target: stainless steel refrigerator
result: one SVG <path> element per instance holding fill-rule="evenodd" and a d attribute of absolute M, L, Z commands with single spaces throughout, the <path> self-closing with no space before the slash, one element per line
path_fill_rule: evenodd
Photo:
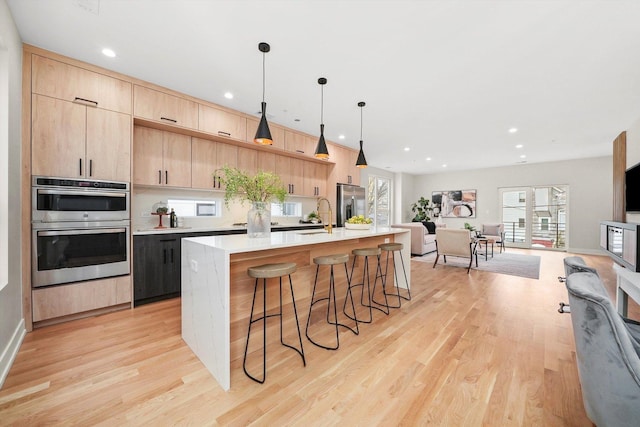
<path fill-rule="evenodd" d="M 336 223 L 338 227 L 343 227 L 346 220 L 357 215 L 366 215 L 366 191 L 364 187 L 346 184 L 337 184 Z"/>

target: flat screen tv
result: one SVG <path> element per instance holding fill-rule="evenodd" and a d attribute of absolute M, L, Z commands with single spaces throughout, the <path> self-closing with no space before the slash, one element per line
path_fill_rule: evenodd
<path fill-rule="evenodd" d="M 628 212 L 640 212 L 640 163 L 639 163 L 626 170 L 625 177 L 625 210 Z"/>

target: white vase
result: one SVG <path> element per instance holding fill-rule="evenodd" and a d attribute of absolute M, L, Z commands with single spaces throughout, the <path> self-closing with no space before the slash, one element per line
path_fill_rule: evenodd
<path fill-rule="evenodd" d="M 269 209 L 270 205 L 265 202 L 252 202 L 252 208 L 248 211 L 247 218 L 247 236 L 250 238 L 259 238 L 270 237 L 271 227 L 271 214 Z"/>

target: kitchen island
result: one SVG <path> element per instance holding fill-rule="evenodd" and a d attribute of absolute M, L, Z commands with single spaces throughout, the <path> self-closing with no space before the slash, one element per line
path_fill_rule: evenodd
<path fill-rule="evenodd" d="M 300 325 L 305 325 L 308 305 L 299 303 L 309 298 L 315 275 L 313 260 L 317 256 L 341 253 L 350 253 L 355 248 L 374 247 L 381 243 L 390 242 L 404 243 L 403 256 L 405 260 L 408 284 L 401 273 L 398 286 L 408 289 L 410 285 L 410 236 L 408 230 L 385 227 L 374 227 L 369 230 L 349 230 L 336 227 L 331 235 L 322 230 L 309 230 L 272 232 L 270 238 L 249 238 L 245 235 L 230 235 L 186 238 L 182 240 L 181 270 L 182 274 L 182 337 L 225 391 L 230 389 L 233 375 L 244 375 L 241 369 L 231 370 L 231 362 L 242 357 L 253 292 L 254 280 L 247 275 L 247 268 L 266 263 L 295 262 L 299 269 L 292 275 Z M 277 292 L 273 292 L 275 297 L 268 296 L 268 309 L 276 306 Z M 362 268 L 356 270 L 354 281 L 362 280 L 358 275 Z M 277 291 L 277 286 L 271 286 L 268 292 Z M 390 285 L 393 276 L 390 265 L 389 277 Z M 327 282 L 327 277 L 321 277 L 322 282 Z"/>

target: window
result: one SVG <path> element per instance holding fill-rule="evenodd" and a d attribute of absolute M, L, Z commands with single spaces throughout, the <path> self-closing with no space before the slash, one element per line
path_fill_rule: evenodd
<path fill-rule="evenodd" d="M 518 227 L 520 228 L 524 228 L 526 223 L 525 220 L 525 218 L 519 218 L 518 221 Z"/>
<path fill-rule="evenodd" d="M 372 176 L 369 176 L 367 200 L 368 210 L 367 216 L 374 220 L 374 224 L 381 226 L 389 226 L 391 223 L 391 211 L 390 207 L 392 180 L 388 178 Z"/>
<path fill-rule="evenodd" d="M 302 217 L 302 203 L 296 202 L 285 202 L 283 203 L 271 203 L 271 216 L 292 217 Z"/>
<path fill-rule="evenodd" d="M 549 219 L 547 218 L 541 218 L 541 231 L 549 231 Z"/>
<path fill-rule="evenodd" d="M 178 217 L 217 217 L 221 216 L 221 201 L 216 199 L 208 200 L 175 199 L 168 199 L 168 205 L 169 209 L 173 209 Z"/>

